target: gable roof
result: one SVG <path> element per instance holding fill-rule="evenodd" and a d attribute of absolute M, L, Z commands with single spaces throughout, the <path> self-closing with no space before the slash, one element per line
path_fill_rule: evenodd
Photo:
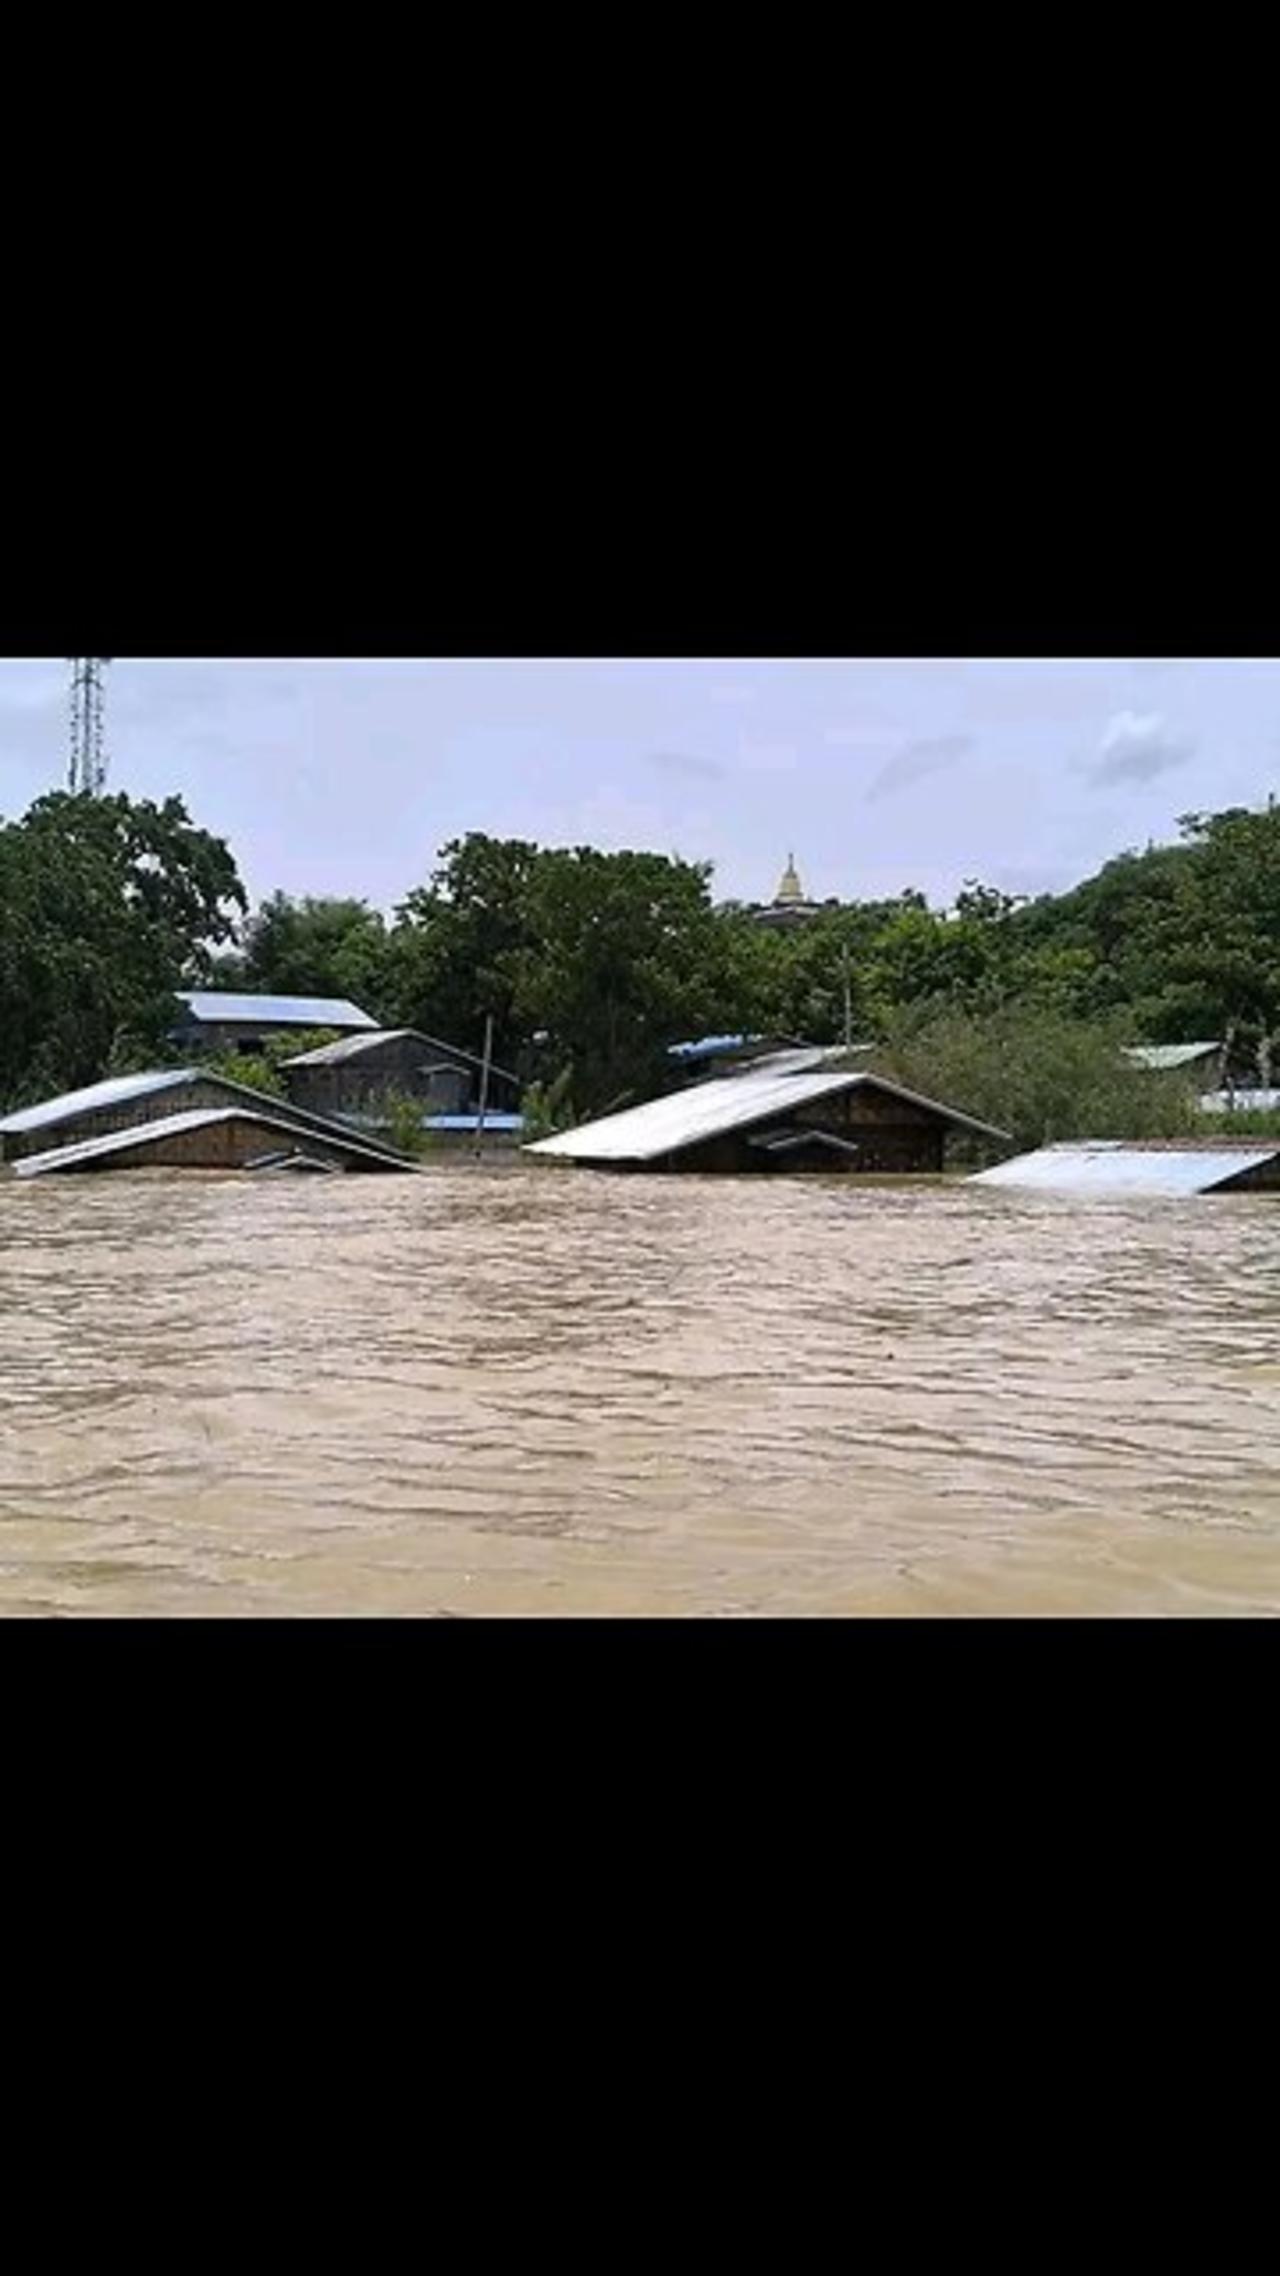
<path fill-rule="evenodd" d="M 227 1098 L 231 1105 L 266 1113 L 296 1128 L 341 1137 L 343 1126 L 283 1099 L 277 1099 L 220 1073 L 189 1065 L 174 1069 L 152 1070 L 109 1079 L 19 1110 L 0 1120 L 0 1138 L 55 1128 L 96 1112 L 101 1112 L 196 1083 Z M 372 1138 L 365 1143 L 394 1160 L 402 1159 L 395 1150 Z"/>
<path fill-rule="evenodd" d="M 1280 1139 L 1194 1139 L 1157 1141 L 1096 1140 L 1053 1144 L 978 1173 L 970 1182 L 1049 1193 L 1188 1195 L 1221 1189 L 1243 1173 L 1280 1154 Z"/>
<path fill-rule="evenodd" d="M 1007 1143 L 1009 1135 L 951 1108 L 917 1094 L 883 1076 L 847 1071 L 789 1072 L 767 1067 L 710 1080 L 532 1144 L 526 1151 L 588 1162 L 642 1162 L 660 1159 L 717 1136 L 749 1127 L 823 1098 L 866 1087 L 932 1112 L 955 1125 Z"/>
<path fill-rule="evenodd" d="M 1124 1054 L 1130 1061 L 1150 1069 L 1164 1071 L 1191 1064 L 1202 1058 L 1216 1055 L 1224 1049 L 1220 1042 L 1195 1042 L 1183 1044 L 1139 1045 L 1125 1047 Z"/>
<path fill-rule="evenodd" d="M 146 1150 L 199 1129 L 240 1120 L 261 1129 L 264 1136 L 296 1142 L 307 1135 L 295 1124 L 281 1120 L 274 1115 L 236 1105 L 219 1108 L 198 1108 L 144 1122 L 17 1161 L 13 1166 L 17 1176 L 25 1178 L 74 1169 L 117 1154 Z M 416 1165 L 403 1157 L 390 1156 L 386 1150 L 330 1126 L 316 1132 L 316 1140 L 382 1168 L 416 1169 Z"/>
<path fill-rule="evenodd" d="M 111 1078 L 16 1111 L 0 1119 L 0 1134 L 22 1134 L 75 1119 L 82 1114 L 107 1110 L 196 1080 L 197 1070 L 185 1067 L 180 1069 L 151 1071 Z"/>
<path fill-rule="evenodd" d="M 282 1063 L 287 1066 L 305 1066 L 339 1064 L 352 1060 L 393 1041 L 414 1041 L 431 1051 L 445 1054 L 449 1060 L 462 1061 L 480 1070 L 484 1062 L 470 1051 L 409 1028 L 389 1030 L 376 1028 L 371 1032 L 344 1036 L 330 1043 L 292 1056 Z M 518 1077 L 490 1062 L 490 1073 L 512 1084 L 518 1084 Z"/>
<path fill-rule="evenodd" d="M 378 1023 L 348 1000 L 216 991 L 178 991 L 178 998 L 187 1008 L 191 1020 L 197 1023 L 226 1023 L 300 1027 L 317 1029 L 332 1027 L 353 1030 L 375 1030 Z"/>

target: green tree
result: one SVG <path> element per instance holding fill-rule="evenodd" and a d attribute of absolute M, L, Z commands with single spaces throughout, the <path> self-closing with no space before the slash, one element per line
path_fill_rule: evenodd
<path fill-rule="evenodd" d="M 398 909 L 387 960 L 387 999 L 395 1021 L 479 1053 L 488 1016 L 494 1019 L 493 1056 L 498 1065 L 519 1066 L 525 1051 L 528 1025 L 517 1014 L 516 997 L 532 936 L 528 902 L 530 882 L 539 857 L 536 846 L 521 840 L 500 840 L 476 831 L 445 845 L 429 884 L 410 893 Z"/>
<path fill-rule="evenodd" d="M 1121 1047 L 1124 1026 L 1084 1021 L 1014 1004 L 980 1015 L 931 1006 L 899 1012 L 871 1064 L 916 1090 L 1008 1131 L 1020 1148 L 1031 1149 L 1062 1139 L 1177 1136 L 1199 1127 L 1192 1090 L 1126 1060 Z"/>
<path fill-rule="evenodd" d="M 181 800 L 133 801 L 122 794 L 104 798 L 56 793 L 37 801 L 21 820 L 0 828 L 0 1092 L 10 1103 L 93 1081 L 110 1068 L 163 1058 L 177 1010 L 175 990 L 207 980 L 216 948 L 231 940 L 246 898 L 226 843 L 193 825 Z"/>
<path fill-rule="evenodd" d="M 527 891 L 528 940 L 518 957 L 514 1008 L 526 1032 L 542 1032 L 549 1065 L 573 1064 L 573 1102 L 578 1113 L 600 1109 L 620 1095 L 652 1092 L 667 1081 L 669 1044 L 705 1032 L 726 1013 L 726 968 L 709 894 L 710 866 L 645 852 L 604 853 L 582 847 L 543 851 L 532 865 Z"/>
<path fill-rule="evenodd" d="M 363 900 L 338 897 L 292 897 L 277 891 L 261 904 L 245 928 L 239 979 L 244 987 L 269 993 L 346 998 L 380 1017 L 388 979 L 388 935 L 382 915 Z"/>

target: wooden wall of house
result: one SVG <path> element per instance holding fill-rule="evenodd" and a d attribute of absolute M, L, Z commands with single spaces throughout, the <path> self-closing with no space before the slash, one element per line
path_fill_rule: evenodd
<path fill-rule="evenodd" d="M 5 1158 L 16 1159 L 53 1150 L 200 1107 L 224 1107 L 229 1097 L 212 1082 L 198 1077 L 189 1082 L 85 1112 L 68 1121 L 25 1132 L 7 1134 L 4 1140 Z"/>
<path fill-rule="evenodd" d="M 770 1130 L 825 1130 L 859 1148 L 853 1156 L 818 1146 L 803 1152 L 796 1150 L 773 1155 L 751 1141 L 759 1130 L 725 1133 L 670 1158 L 670 1168 L 702 1172 L 793 1174 L 803 1173 L 900 1175 L 940 1173 L 944 1167 L 947 1126 L 938 1116 L 878 1096 L 870 1111 L 850 1112 L 855 1094 L 817 1102 L 767 1125 Z"/>
<path fill-rule="evenodd" d="M 1227 1190 L 1234 1192 L 1265 1191 L 1280 1191 L 1280 1157 L 1271 1157 L 1262 1160 L 1235 1180 Z"/>
<path fill-rule="evenodd" d="M 479 1075 L 463 1061 L 447 1064 L 442 1053 L 414 1037 L 395 1037 L 350 1059 L 286 1067 L 283 1071 L 291 1101 L 310 1112 L 328 1114 L 376 1112 L 380 1101 L 392 1092 L 420 1100 L 425 1112 L 458 1113 L 466 1110 L 473 1089 L 478 1091 Z"/>
<path fill-rule="evenodd" d="M 221 1087 L 217 1078 L 197 1076 L 186 1082 L 85 1112 L 68 1121 L 27 1132 L 7 1134 L 0 1142 L 5 1160 L 45 1152 L 198 1108 L 226 1108 L 236 1095 Z M 291 1119 L 294 1108 L 301 1109 L 301 1102 L 263 1098 L 263 1107 L 283 1119 Z"/>
<path fill-rule="evenodd" d="M 245 1116 L 170 1135 L 148 1144 L 140 1130 L 138 1149 L 125 1149 L 84 1166 L 90 1170 L 153 1168 L 183 1168 L 240 1171 L 263 1156 L 298 1150 L 347 1170 L 376 1170 L 385 1165 L 350 1154 L 340 1142 L 332 1143 L 315 1134 L 264 1128 Z"/>

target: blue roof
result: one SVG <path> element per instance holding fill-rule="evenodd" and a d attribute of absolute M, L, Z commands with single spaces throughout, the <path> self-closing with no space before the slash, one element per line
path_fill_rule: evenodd
<path fill-rule="evenodd" d="M 692 1041 L 681 1042 L 668 1047 L 668 1056 L 684 1059 L 708 1058 L 766 1040 L 762 1036 L 738 1034 L 706 1037 Z"/>
<path fill-rule="evenodd" d="M 424 1116 L 423 1128 L 434 1131 L 477 1132 L 480 1125 L 479 1114 L 443 1114 Z M 524 1128 L 524 1117 L 516 1113 L 487 1111 L 484 1117 L 484 1131 L 518 1132 Z"/>
<path fill-rule="evenodd" d="M 348 1000 L 219 991 L 178 991 L 179 998 L 196 1022 L 225 1022 L 315 1029 L 376 1030 L 378 1023 Z"/>

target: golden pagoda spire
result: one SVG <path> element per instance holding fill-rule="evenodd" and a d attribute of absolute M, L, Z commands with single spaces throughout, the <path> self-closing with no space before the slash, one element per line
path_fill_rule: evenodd
<path fill-rule="evenodd" d="M 795 866 L 794 854 L 789 852 L 787 863 L 774 898 L 776 903 L 789 903 L 804 902 L 805 898 L 803 887 Z"/>

